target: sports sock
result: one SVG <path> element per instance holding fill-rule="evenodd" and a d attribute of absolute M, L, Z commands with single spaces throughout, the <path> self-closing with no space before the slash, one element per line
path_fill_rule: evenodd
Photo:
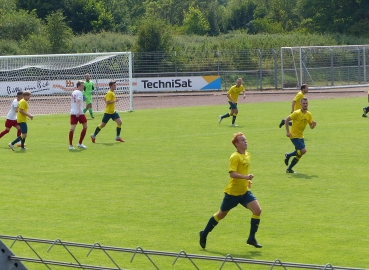
<path fill-rule="evenodd" d="M 83 144 L 82 143 L 87 131 L 87 128 L 83 128 L 81 132 L 80 137 L 79 144 Z"/>
<path fill-rule="evenodd" d="M 202 234 L 202 236 L 207 237 L 208 233 L 210 233 L 213 229 L 218 223 L 220 221 L 216 215 L 215 213 L 214 216 L 211 217 L 208 222 Z"/>
<path fill-rule="evenodd" d="M 221 119 L 230 117 L 230 114 L 228 113 L 223 115 L 222 114 Z"/>
<path fill-rule="evenodd" d="M 292 169 L 298 162 L 300 158 L 301 157 L 296 156 L 292 161 L 288 168 L 288 169 Z"/>
<path fill-rule="evenodd" d="M 95 129 L 94 136 L 98 136 L 97 135 L 101 130 L 102 128 L 99 126 Z"/>
<path fill-rule="evenodd" d="M 22 138 L 20 137 L 22 136 L 18 136 L 13 142 L 10 143 L 13 145 L 19 142 L 19 140 L 20 142 Z"/>
<path fill-rule="evenodd" d="M 287 153 L 287 157 L 289 158 L 293 156 L 296 156 L 297 154 L 297 150 L 293 151 L 295 152 Z"/>
<path fill-rule="evenodd" d="M 90 114 L 91 117 L 94 118 L 92 108 L 89 108 L 88 110 Z"/>
<path fill-rule="evenodd" d="M 25 143 L 26 139 L 27 138 L 22 138 L 21 141 L 21 148 L 24 148 Z"/>
<path fill-rule="evenodd" d="M 84 108 L 83 111 L 85 114 L 87 110 L 87 108 Z"/>
<path fill-rule="evenodd" d="M 0 133 L 0 138 L 4 136 L 5 134 L 9 133 L 9 130 L 6 129 Z"/>
<path fill-rule="evenodd" d="M 121 126 L 117 126 L 116 131 L 117 137 L 120 137 L 121 130 Z"/>
<path fill-rule="evenodd" d="M 69 135 L 69 141 L 70 145 L 73 145 L 73 142 L 74 130 L 70 130 Z"/>
<path fill-rule="evenodd" d="M 259 225 L 260 221 L 260 216 L 252 215 L 251 222 L 250 230 L 249 239 L 255 239 L 255 235 L 258 230 Z"/>
<path fill-rule="evenodd" d="M 233 114 L 232 123 L 233 124 L 235 124 L 236 118 L 238 116 L 234 115 Z"/>

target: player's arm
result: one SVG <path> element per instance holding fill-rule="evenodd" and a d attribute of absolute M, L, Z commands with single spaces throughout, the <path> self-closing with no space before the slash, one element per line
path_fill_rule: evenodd
<path fill-rule="evenodd" d="M 290 120 L 291 122 L 291 118 L 289 115 L 285 120 L 286 136 L 289 137 L 291 136 L 289 128 L 289 124 L 288 124 Z"/>
<path fill-rule="evenodd" d="M 296 102 L 297 101 L 293 100 L 292 103 L 291 113 L 293 113 Z"/>
<path fill-rule="evenodd" d="M 244 87 L 243 94 L 243 99 L 247 98 L 246 97 L 246 89 Z"/>
<path fill-rule="evenodd" d="M 231 101 L 232 103 L 236 103 L 233 99 L 229 93 L 227 93 L 227 96 L 230 102 Z"/>
<path fill-rule="evenodd" d="M 230 171 L 229 174 L 230 172 L 230 177 L 232 178 L 241 179 L 252 180 L 254 176 L 253 174 L 244 175 L 236 172 L 234 171 Z"/>
<path fill-rule="evenodd" d="M 317 123 L 315 121 L 311 121 L 313 122 L 309 123 L 311 129 L 314 129 Z"/>
<path fill-rule="evenodd" d="M 24 115 L 28 117 L 32 120 L 33 119 L 33 115 L 30 114 L 24 111 L 23 108 L 19 108 L 19 112 Z"/>

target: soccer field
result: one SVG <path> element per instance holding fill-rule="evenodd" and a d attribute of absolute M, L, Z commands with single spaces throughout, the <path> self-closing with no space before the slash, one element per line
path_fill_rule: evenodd
<path fill-rule="evenodd" d="M 369 223 L 368 206 L 369 178 L 366 172 L 366 152 L 369 118 L 361 118 L 361 111 L 366 100 L 359 98 L 334 98 L 309 101 L 309 109 L 318 125 L 314 130 L 305 129 L 306 153 L 295 167 L 297 175 L 285 174 L 284 153 L 294 149 L 283 128 L 278 128 L 279 121 L 288 115 L 291 102 L 256 103 L 240 104 L 236 127 L 230 127 L 230 117 L 218 125 L 218 116 L 228 111 L 226 105 L 143 110 L 120 114 L 123 121 L 122 133 L 125 143 L 114 142 L 116 123 L 110 122 L 99 134 L 94 145 L 88 137 L 100 122 L 102 114 L 98 113 L 88 123 L 88 133 L 85 139 L 86 150 L 68 151 L 69 115 L 36 116 L 28 125 L 27 151 L 12 152 L 6 145 L 15 138 L 16 132 L 12 130 L 0 140 L 1 179 L 0 198 L 0 234 L 47 239 L 60 239 L 64 241 L 132 248 L 139 246 L 143 249 L 176 252 L 183 250 L 187 253 L 225 257 L 228 253 L 234 257 L 261 260 L 289 262 L 362 268 L 369 268 L 367 227 Z M 244 132 L 248 141 L 248 150 L 251 154 L 251 171 L 254 175 L 252 190 L 263 208 L 257 239 L 264 247 L 259 249 L 244 244 L 249 233 L 251 212 L 239 206 L 232 210 L 209 235 L 206 250 L 200 248 L 198 236 L 210 217 L 219 209 L 223 196 L 223 190 L 229 179 L 228 168 L 229 157 L 235 150 L 230 141 L 236 131 Z M 124 269 L 154 269 L 148 259 L 141 254 L 130 263 L 132 254 L 111 254 Z M 181 259 L 172 267 L 173 258 L 151 257 L 161 269 L 196 269 L 188 260 Z M 83 263 L 112 266 L 98 250 L 86 258 L 87 251 L 75 251 Z M 60 246 L 47 253 L 47 248 L 35 245 L 38 252 L 49 258 L 56 256 L 58 260 L 72 260 Z M 24 244 L 16 243 L 12 249 L 17 256 L 34 256 Z M 221 263 L 197 260 L 199 269 L 219 269 Z M 266 266 L 241 265 L 242 269 L 270 269 Z M 47 269 L 42 265 L 26 264 L 31 269 Z M 81 128 L 79 124 L 74 135 L 75 147 Z M 238 269 L 236 265 L 227 263 L 224 269 Z"/>

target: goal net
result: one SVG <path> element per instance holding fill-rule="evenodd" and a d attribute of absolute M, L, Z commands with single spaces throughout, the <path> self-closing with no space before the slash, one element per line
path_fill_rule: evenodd
<path fill-rule="evenodd" d="M 310 88 L 325 88 L 367 86 L 367 76 L 366 72 L 369 53 L 369 45 L 357 45 L 353 46 L 318 46 L 296 47 L 281 47 L 281 65 L 282 89 L 299 88 L 302 83 L 308 83 Z"/>
<path fill-rule="evenodd" d="M 109 88 L 108 83 L 112 80 L 116 80 L 117 84 L 116 95 L 119 100 L 116 104 L 116 111 L 132 111 L 133 107 L 132 96 L 133 98 L 132 83 L 132 58 L 130 52 L 96 53 L 46 55 L 18 56 L 0 56 L 0 116 L 6 116 L 12 100 L 16 97 L 16 92 L 21 91 L 29 90 L 32 94 L 30 101 L 30 112 L 33 114 L 47 114 L 70 113 L 70 96 L 72 91 L 76 89 L 76 84 L 78 80 L 85 80 L 85 74 L 90 74 L 90 80 L 95 84 L 95 89 L 92 94 L 92 109 L 95 111 L 103 111 L 105 107 L 104 97 Z"/>

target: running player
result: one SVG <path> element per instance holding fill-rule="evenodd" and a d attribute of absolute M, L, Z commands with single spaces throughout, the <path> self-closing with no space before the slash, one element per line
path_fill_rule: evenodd
<path fill-rule="evenodd" d="M 85 109 L 83 109 L 83 113 L 86 113 L 87 109 L 92 119 L 94 119 L 94 117 L 92 109 L 92 92 L 94 89 L 94 84 L 91 80 L 90 82 L 90 74 L 87 73 L 85 76 L 84 89 L 83 94 L 86 105 Z"/>
<path fill-rule="evenodd" d="M 5 134 L 9 133 L 9 132 L 12 127 L 15 127 L 17 130 L 17 136 L 18 138 L 21 134 L 21 131 L 17 121 L 18 104 L 19 102 L 23 97 L 23 93 L 24 92 L 21 91 L 17 92 L 17 98 L 12 101 L 11 107 L 7 115 L 7 118 L 5 124 L 5 128 L 0 134 L 0 138 L 2 138 Z M 20 143 L 16 144 L 20 147 Z"/>

